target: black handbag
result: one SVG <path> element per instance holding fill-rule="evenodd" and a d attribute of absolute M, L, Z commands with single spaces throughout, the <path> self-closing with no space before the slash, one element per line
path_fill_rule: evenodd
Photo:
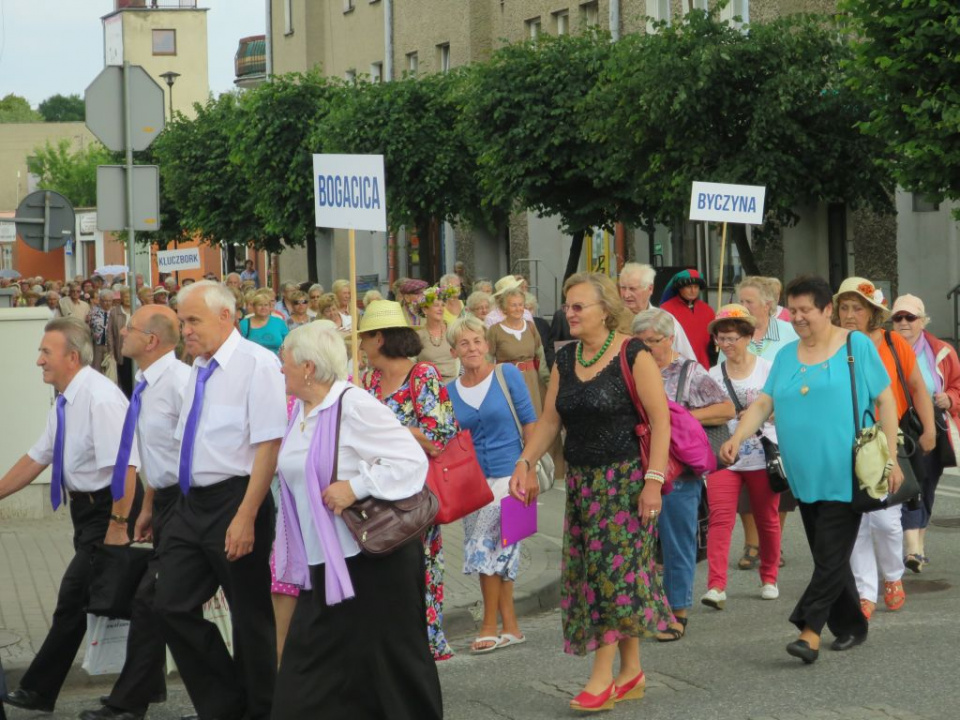
<path fill-rule="evenodd" d="M 131 619 L 133 599 L 154 551 L 151 547 L 140 547 L 132 545 L 97 545 L 94 550 L 92 562 L 92 575 L 87 612 L 94 615 L 110 618 Z"/>
<path fill-rule="evenodd" d="M 696 562 L 698 563 L 707 559 L 708 534 L 709 526 L 709 506 L 705 482 L 701 490 L 700 499 L 698 505 L 697 530 L 697 545 Z"/>
<path fill-rule="evenodd" d="M 957 454 L 952 444 L 950 437 L 950 420 L 947 411 L 935 407 L 936 439 L 936 446 L 934 452 L 936 453 L 941 465 L 945 468 L 957 466 Z"/>
<path fill-rule="evenodd" d="M 763 435 L 762 430 L 757 430 L 756 435 L 759 439 L 764 453 L 768 482 L 772 492 L 777 493 L 782 493 L 789 490 L 789 486 L 779 450 L 778 444 Z M 734 404 L 738 415 L 744 410 L 725 368 L 725 363 L 721 363 L 721 369 L 727 390 Z"/>
<path fill-rule="evenodd" d="M 898 445 L 897 460 L 904 477 L 903 482 L 896 493 L 892 493 L 881 499 L 873 498 L 861 487 L 855 472 L 852 467 L 852 478 L 853 489 L 851 505 L 855 512 L 866 513 L 884 509 L 919 499 L 921 490 L 913 464 L 915 456 L 919 462 L 920 446 L 910 437 L 904 434 L 904 445 Z M 854 418 L 855 438 L 859 438 L 862 432 L 857 391 L 855 379 L 855 363 L 851 345 L 852 331 L 846 341 Z M 852 460 L 855 466 L 855 442 Z M 909 399 L 909 394 L 904 384 L 905 391 Z"/>

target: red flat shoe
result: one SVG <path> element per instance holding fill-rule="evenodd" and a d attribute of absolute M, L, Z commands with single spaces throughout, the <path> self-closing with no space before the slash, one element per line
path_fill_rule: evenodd
<path fill-rule="evenodd" d="M 637 676 L 622 686 L 616 688 L 614 700 L 615 703 L 627 700 L 644 698 L 645 689 L 645 676 L 642 670 Z"/>
<path fill-rule="evenodd" d="M 602 694 L 594 695 L 583 691 L 570 701 L 570 708 L 574 710 L 589 712 L 603 711 L 613 709 L 615 704 L 614 695 L 616 691 L 616 685 L 613 682 Z"/>

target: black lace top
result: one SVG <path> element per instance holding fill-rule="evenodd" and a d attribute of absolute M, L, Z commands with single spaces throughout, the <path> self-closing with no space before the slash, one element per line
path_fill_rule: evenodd
<path fill-rule="evenodd" d="M 572 343 L 558 350 L 556 362 L 559 375 L 559 384 L 556 407 L 567 433 L 564 449 L 564 458 L 572 466 L 603 466 L 638 458 L 639 448 L 635 427 L 640 422 L 621 373 L 619 357 L 615 356 L 594 378 L 584 381 L 577 377 L 575 371 L 576 344 Z M 640 340 L 630 339 L 627 346 L 627 357 L 632 368 L 638 353 L 647 349 Z"/>

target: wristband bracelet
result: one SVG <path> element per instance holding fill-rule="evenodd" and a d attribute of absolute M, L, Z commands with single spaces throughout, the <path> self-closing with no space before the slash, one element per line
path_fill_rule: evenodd
<path fill-rule="evenodd" d="M 110 514 L 110 520 L 116 523 L 124 525 L 128 524 L 129 518 L 116 514 Z"/>
<path fill-rule="evenodd" d="M 664 474 L 653 471 L 648 471 L 644 476 L 644 480 L 648 480 L 656 482 L 661 485 L 665 485 L 665 479 Z"/>
<path fill-rule="evenodd" d="M 532 466 L 529 460 L 523 457 L 521 457 L 516 461 L 515 465 L 517 465 L 521 463 L 522 462 L 526 464 L 527 468 L 528 471 L 532 469 Z"/>

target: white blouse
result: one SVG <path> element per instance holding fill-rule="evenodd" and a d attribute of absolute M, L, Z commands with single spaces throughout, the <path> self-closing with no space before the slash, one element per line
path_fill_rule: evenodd
<path fill-rule="evenodd" d="M 349 482 L 358 500 L 371 496 L 386 500 L 402 499 L 418 493 L 425 484 L 428 465 L 427 456 L 408 428 L 404 427 L 389 408 L 362 389 L 342 380 L 334 383 L 324 401 L 310 412 L 304 421 L 302 403 L 297 404 L 297 414 L 279 457 L 278 464 L 292 493 L 307 553 L 308 565 L 317 565 L 325 562 L 325 555 L 312 518 L 305 477 L 305 463 L 319 412 L 333 404 L 344 390 L 338 454 L 338 479 Z M 335 527 L 345 558 L 359 554 L 360 549 L 341 517 L 335 517 Z"/>

